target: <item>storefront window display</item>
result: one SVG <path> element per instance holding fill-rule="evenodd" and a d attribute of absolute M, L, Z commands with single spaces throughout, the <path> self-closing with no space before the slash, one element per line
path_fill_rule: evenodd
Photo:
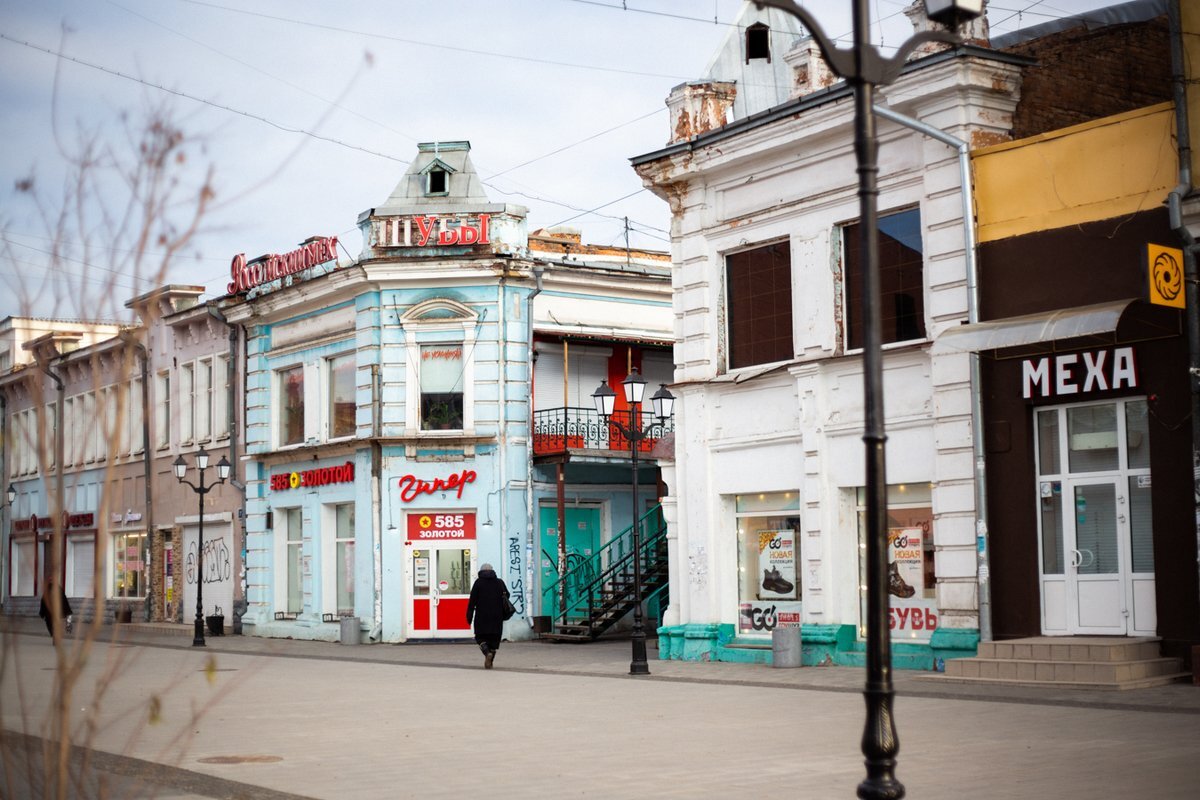
<path fill-rule="evenodd" d="M 798 491 L 735 496 L 735 508 L 739 561 L 739 599 L 738 632 L 745 635 L 768 634 L 778 625 L 799 625 L 801 620 L 801 582 L 798 568 L 800 519 Z"/>
<path fill-rule="evenodd" d="M 355 536 L 355 504 L 342 504 L 335 507 L 336 540 L 336 591 L 337 613 L 343 616 L 350 616 L 354 615 L 355 597 L 354 574 Z"/>
<path fill-rule="evenodd" d="M 146 533 L 123 533 L 114 536 L 114 585 L 113 596 L 123 598 L 144 598 L 146 584 L 145 575 L 146 565 L 142 556 L 146 540 Z"/>
<path fill-rule="evenodd" d="M 928 640 L 937 626 L 936 583 L 933 534 L 932 485 L 927 483 L 889 485 L 887 489 L 888 581 L 890 628 L 894 640 Z M 865 634 L 866 602 L 866 491 L 861 487 L 856 490 L 859 550 L 860 596 L 860 636 Z"/>

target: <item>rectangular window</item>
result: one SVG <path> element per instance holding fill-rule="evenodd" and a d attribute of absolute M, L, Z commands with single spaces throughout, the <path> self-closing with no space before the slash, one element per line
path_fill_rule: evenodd
<path fill-rule="evenodd" d="M 102 460 L 106 459 L 111 453 L 114 457 L 119 454 L 118 445 L 121 426 L 118 425 L 118 413 L 119 390 L 118 386 L 114 385 L 105 388 L 102 393 L 104 408 L 104 422 L 103 429 L 100 433 L 100 450 L 97 456 Z"/>
<path fill-rule="evenodd" d="M 84 402 L 82 423 L 84 427 L 84 460 L 89 463 L 97 460 L 99 453 L 98 445 L 103 425 L 96 424 L 98 412 L 96 392 L 89 392 L 83 395 Z"/>
<path fill-rule="evenodd" d="M 302 364 L 278 371 L 278 433 L 280 446 L 304 443 L 304 369 Z"/>
<path fill-rule="evenodd" d="M 356 405 L 355 400 L 355 378 L 356 358 L 354 353 L 328 358 L 328 438 L 339 438 L 354 435 L 356 429 L 355 422 Z"/>
<path fill-rule="evenodd" d="M 214 361 L 214 371 L 213 382 L 216 389 L 213 406 L 213 420 L 215 437 L 222 440 L 229 437 L 231 426 L 231 405 L 229 401 L 230 381 L 229 359 L 227 355 L 218 355 Z"/>
<path fill-rule="evenodd" d="M 888 485 L 887 490 L 888 583 L 890 626 L 893 639 L 929 639 L 937 625 L 935 555 L 933 535 L 932 485 L 927 483 Z M 857 488 L 861 617 L 860 633 L 865 632 L 866 607 L 866 490 Z"/>
<path fill-rule="evenodd" d="M 731 254 L 726 257 L 726 292 L 728 339 L 727 343 L 729 368 L 737 368 L 792 359 L 794 355 L 792 324 L 792 286 L 789 242 L 783 241 L 754 249 Z"/>
<path fill-rule="evenodd" d="M 355 607 L 355 585 L 354 581 L 355 567 L 355 504 L 339 504 L 335 508 L 335 547 L 336 593 L 337 615 L 342 616 L 353 616 Z"/>
<path fill-rule="evenodd" d="M 286 531 L 286 612 L 290 614 L 300 614 L 303 608 L 302 555 L 303 549 L 302 512 L 301 508 L 290 508 L 283 511 Z"/>
<path fill-rule="evenodd" d="M 204 359 L 197 362 L 195 376 L 195 400 L 194 413 L 195 437 L 198 442 L 208 441 L 211 437 L 211 428 L 213 393 L 213 362 L 209 359 Z"/>
<path fill-rule="evenodd" d="M 114 577 L 113 596 L 120 598 L 140 598 L 145 596 L 146 584 L 146 565 L 143 558 L 146 540 L 146 533 L 123 533 L 114 535 Z"/>
<path fill-rule="evenodd" d="M 95 540 L 91 535 L 84 537 L 72 537 L 67 540 L 67 580 L 65 589 L 68 596 L 73 597 L 91 597 L 94 593 L 95 555 Z"/>
<path fill-rule="evenodd" d="M 779 624 L 798 626 L 801 621 L 801 590 L 799 562 L 800 524 L 798 492 L 750 494 L 735 497 L 735 513 L 739 560 L 739 602 L 738 629 L 741 634 L 769 634 Z"/>
<path fill-rule="evenodd" d="M 194 366 L 190 364 L 181 364 L 179 370 L 180 436 L 181 443 L 186 445 L 192 443 L 195 433 L 195 385 Z"/>
<path fill-rule="evenodd" d="M 131 384 L 129 402 L 129 429 L 130 453 L 136 454 L 143 452 L 145 446 L 143 426 L 145 409 L 143 403 L 143 383 L 141 378 L 134 378 Z"/>
<path fill-rule="evenodd" d="M 34 596 L 34 590 L 36 542 L 32 537 L 13 541 L 11 571 L 12 575 L 11 592 L 13 596 Z"/>
<path fill-rule="evenodd" d="M 924 307 L 923 257 L 920 213 L 917 208 L 884 215 L 879 218 L 878 231 L 881 330 L 884 344 L 925 338 Z M 844 309 L 847 349 L 861 349 L 864 345 L 863 295 L 864 265 L 861 250 L 861 225 L 853 222 L 842 227 L 845 304 Z"/>
<path fill-rule="evenodd" d="M 157 375 L 155 389 L 156 398 L 155 443 L 156 448 L 162 449 L 170 446 L 171 400 L 170 392 L 171 386 L 169 373 L 164 371 Z"/>
<path fill-rule="evenodd" d="M 461 430 L 463 426 L 463 379 L 464 369 L 463 348 L 461 344 L 421 345 L 420 381 L 421 385 L 421 429 L 426 430 Z"/>

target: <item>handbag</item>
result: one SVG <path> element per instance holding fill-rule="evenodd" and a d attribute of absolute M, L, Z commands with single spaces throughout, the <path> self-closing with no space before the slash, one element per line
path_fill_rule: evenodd
<path fill-rule="evenodd" d="M 503 597 L 503 610 L 502 615 L 504 620 L 508 620 L 514 616 L 516 612 L 516 608 L 511 602 L 507 593 Z"/>

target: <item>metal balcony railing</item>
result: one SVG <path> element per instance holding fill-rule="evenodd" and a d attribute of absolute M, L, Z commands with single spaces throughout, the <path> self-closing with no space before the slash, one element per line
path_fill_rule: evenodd
<path fill-rule="evenodd" d="M 602 419 L 594 409 L 568 407 L 547 409 L 533 411 L 533 438 L 535 455 L 559 453 L 572 449 L 630 451 L 630 442 L 615 425 Z M 661 437 L 674 432 L 674 421 L 672 417 L 662 422 L 656 421 L 650 435 L 639 443 L 639 452 L 650 453 Z M 617 410 L 611 416 L 627 427 L 631 427 L 631 410 Z M 654 418 L 647 408 L 638 413 L 638 421 L 644 427 Z"/>

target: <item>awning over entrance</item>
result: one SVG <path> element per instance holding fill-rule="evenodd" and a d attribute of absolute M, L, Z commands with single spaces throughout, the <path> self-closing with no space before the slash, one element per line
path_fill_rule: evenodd
<path fill-rule="evenodd" d="M 963 325 L 943 331 L 934 342 L 931 352 L 935 354 L 978 352 L 1032 345 L 1059 340 L 1115 333 L 1124 313 L 1135 300 L 1126 299 L 1104 303 Z"/>

